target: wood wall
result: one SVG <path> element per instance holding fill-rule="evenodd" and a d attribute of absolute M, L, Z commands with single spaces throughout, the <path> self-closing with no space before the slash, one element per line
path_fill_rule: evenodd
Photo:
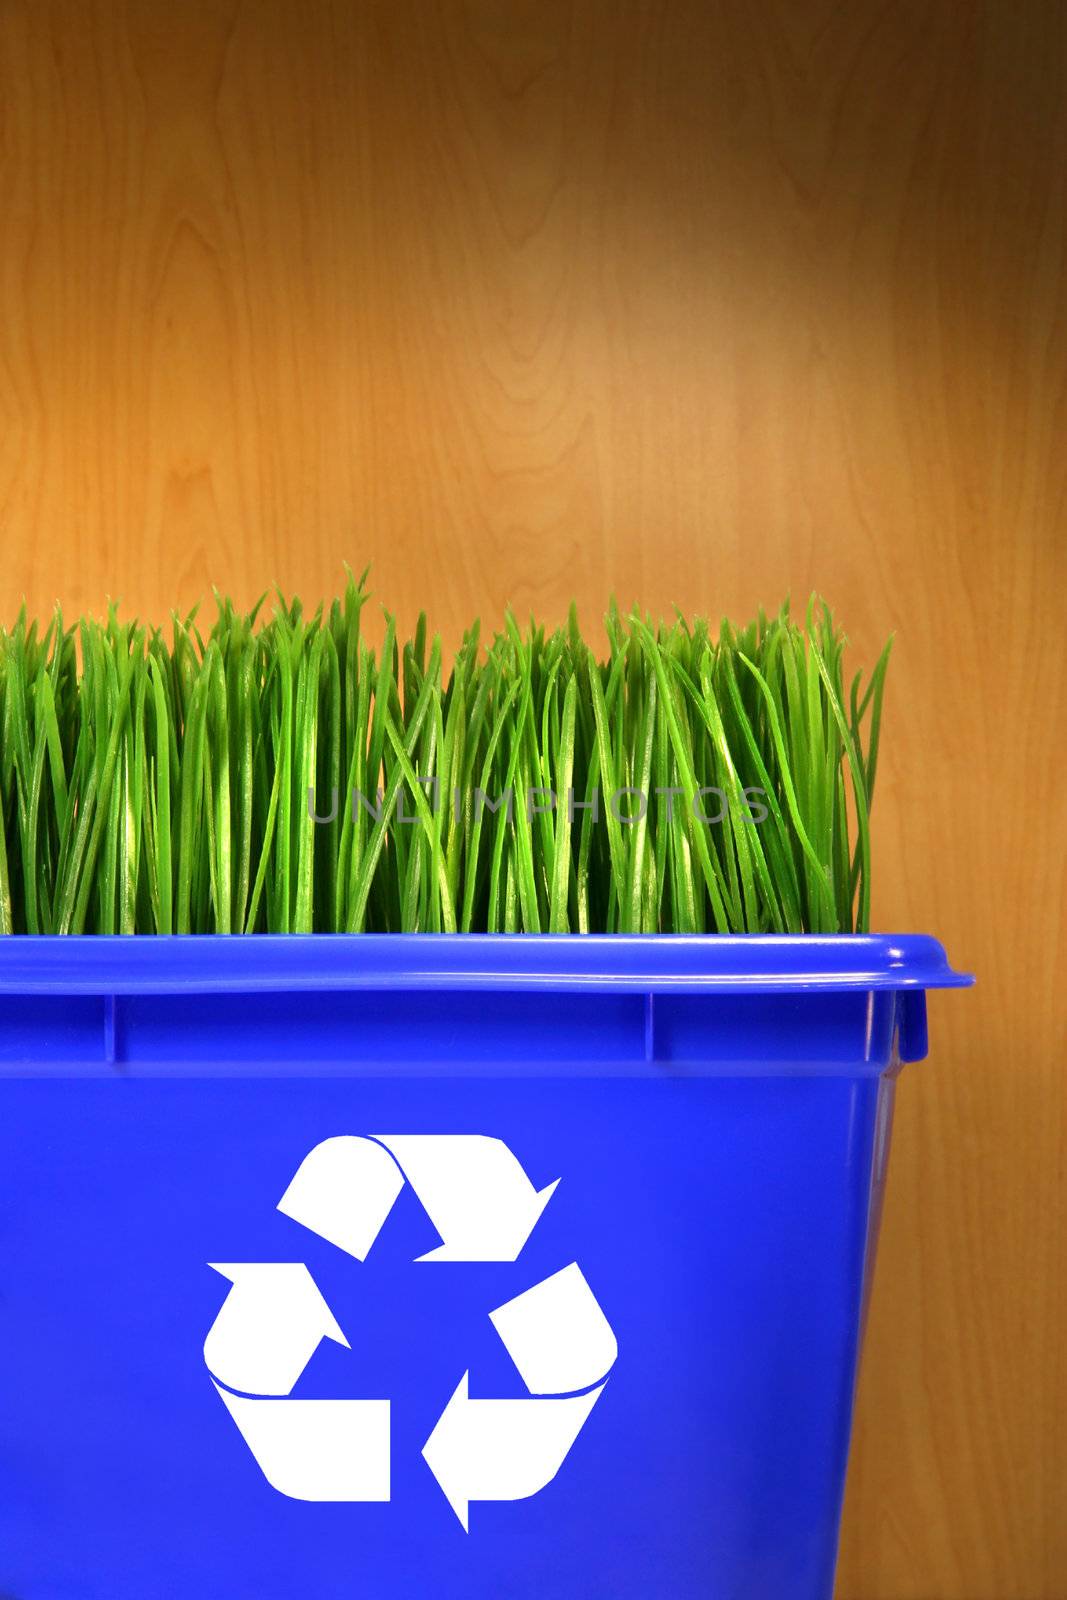
<path fill-rule="evenodd" d="M 1067 1595 L 1067 800 L 1064 618 L 1067 572 L 1067 7 L 1046 0 L 253 0 L 0 0 L 0 609 L 100 608 L 108 594 L 153 617 L 222 585 L 247 602 L 272 580 L 316 598 L 371 559 L 376 592 L 407 621 L 425 603 L 451 642 L 474 612 L 494 621 L 507 601 L 557 620 L 574 593 L 592 628 L 607 597 L 737 614 L 821 587 L 842 611 L 861 659 L 897 630 L 877 816 L 876 926 L 936 931 L 981 980 L 974 993 L 933 999 L 931 1061 L 906 1073 L 847 1509 L 840 1588 L 842 1600 L 1064 1600 Z"/>

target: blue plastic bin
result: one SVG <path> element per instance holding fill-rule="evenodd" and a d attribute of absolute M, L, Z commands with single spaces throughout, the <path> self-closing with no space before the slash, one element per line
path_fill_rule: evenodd
<path fill-rule="evenodd" d="M 964 984 L 931 938 L 262 937 L 243 939 L 0 939 L 0 1594 L 8 1600 L 778 1600 L 829 1600 L 832 1583 L 858 1353 L 886 1163 L 895 1068 L 926 1054 L 925 989 Z"/>

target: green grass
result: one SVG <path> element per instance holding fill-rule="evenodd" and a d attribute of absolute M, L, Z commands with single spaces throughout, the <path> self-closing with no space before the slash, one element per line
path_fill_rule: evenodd
<path fill-rule="evenodd" d="M 869 928 L 871 809 L 888 645 L 867 681 L 844 682 L 843 638 L 827 606 L 811 603 L 802 624 L 783 611 L 739 628 L 608 611 L 606 653 L 589 648 L 574 616 L 554 633 L 509 616 L 486 646 L 473 626 L 449 668 L 421 617 L 413 638 L 401 641 L 389 617 L 381 650 L 370 649 L 360 628 L 367 596 L 363 580 L 308 618 L 296 600 L 242 615 L 220 598 L 213 626 L 201 633 L 195 613 L 160 630 L 122 621 L 34 624 L 23 615 L 0 638 L 0 932 L 151 933 L 359 931 L 652 932 L 850 932 Z"/>

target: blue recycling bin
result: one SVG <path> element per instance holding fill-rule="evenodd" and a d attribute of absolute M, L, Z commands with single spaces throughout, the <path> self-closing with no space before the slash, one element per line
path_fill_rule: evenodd
<path fill-rule="evenodd" d="M 925 990 L 967 983 L 928 937 L 256 937 L 0 939 L 0 1595 L 15 1600 L 825 1600 L 831 1593 L 857 1363 L 885 1173 L 896 1068 L 926 1054 Z"/>

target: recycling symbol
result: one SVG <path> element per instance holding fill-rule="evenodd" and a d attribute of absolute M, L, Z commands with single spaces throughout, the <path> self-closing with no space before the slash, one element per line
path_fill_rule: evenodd
<path fill-rule="evenodd" d="M 287 1497 L 323 1503 L 390 1500 L 390 1400 L 292 1398 L 292 1390 L 324 1337 L 349 1345 L 305 1263 L 297 1262 L 209 1264 L 232 1284 L 204 1343 L 204 1357 L 212 1382 L 268 1482 Z M 422 1455 L 463 1526 L 468 1530 L 470 1501 L 516 1501 L 535 1495 L 555 1477 L 600 1396 L 618 1354 L 615 1335 L 577 1263 L 573 1262 L 488 1313 L 528 1392 L 526 1398 L 472 1399 L 465 1370 L 424 1445 Z M 406 1183 L 410 1185 L 443 1242 L 415 1263 L 515 1262 L 560 1180 L 537 1192 L 508 1145 L 489 1135 L 425 1135 L 332 1136 L 314 1147 L 301 1163 L 276 1209 L 363 1263 Z"/>

